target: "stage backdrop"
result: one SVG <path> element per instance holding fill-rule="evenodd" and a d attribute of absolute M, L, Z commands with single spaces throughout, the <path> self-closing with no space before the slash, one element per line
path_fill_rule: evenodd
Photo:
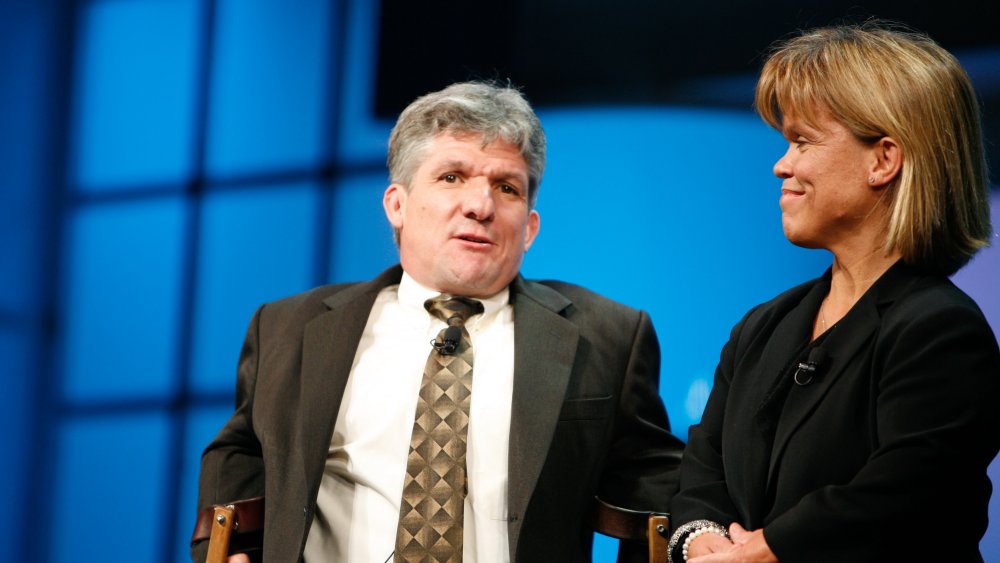
<path fill-rule="evenodd" d="M 0 511 L 0 550 L 10 561 L 185 562 L 194 513 L 199 454 L 231 412 L 237 359 L 247 322 L 257 305 L 323 283 L 370 278 L 397 260 L 380 201 L 386 184 L 385 143 L 391 123 L 374 112 L 378 13 L 375 1 L 93 0 L 19 7 L 0 35 L 26 56 L 4 50 L 2 113 L 11 123 L 0 131 L 7 180 L 1 187 L 0 347 L 7 404 L 1 415 L 6 447 Z M 678 436 L 698 420 L 710 389 L 715 362 L 732 326 L 750 307 L 825 271 L 830 255 L 793 247 L 782 237 L 778 205 L 779 183 L 770 170 L 786 145 L 745 107 L 580 104 L 538 107 L 549 138 L 549 165 L 540 193 L 541 232 L 522 267 L 526 277 L 569 280 L 651 313 L 663 351 L 661 392 Z M 990 249 L 956 277 L 1000 326 L 998 249 Z M 1000 558 L 1000 533 L 992 528 L 982 546 L 987 560 Z M 613 561 L 614 541 L 597 539 L 597 561 Z M 752 88 L 752 79 L 714 83 L 722 88 Z"/>

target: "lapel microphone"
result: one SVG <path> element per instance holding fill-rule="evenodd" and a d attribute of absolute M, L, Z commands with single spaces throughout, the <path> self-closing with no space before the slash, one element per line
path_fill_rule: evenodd
<path fill-rule="evenodd" d="M 793 378 L 796 384 L 800 386 L 806 386 L 812 382 L 820 365 L 826 360 L 827 354 L 823 348 L 819 347 L 814 347 L 809 353 L 808 357 L 805 362 L 798 363 L 797 368 L 794 374 Z"/>
<path fill-rule="evenodd" d="M 441 342 L 436 339 L 430 342 L 435 351 L 443 355 L 450 355 L 455 352 L 461 339 L 462 333 L 462 326 L 448 326 L 445 330 Z"/>

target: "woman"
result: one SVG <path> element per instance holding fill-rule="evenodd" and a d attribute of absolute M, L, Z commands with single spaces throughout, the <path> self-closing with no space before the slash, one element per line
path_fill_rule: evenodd
<path fill-rule="evenodd" d="M 701 423 L 692 427 L 682 468 L 681 489 L 672 504 L 672 561 L 852 562 L 865 561 L 982 561 L 977 544 L 985 531 L 991 486 L 985 471 L 1000 447 L 1000 359 L 996 339 L 976 304 L 948 280 L 990 237 L 988 189 L 977 102 L 968 77 L 955 59 L 926 36 L 871 24 L 812 30 L 778 45 L 764 67 L 756 90 L 756 109 L 790 144 L 773 170 L 782 181 L 780 203 L 784 233 L 794 245 L 830 250 L 834 261 L 827 273 L 751 310 L 733 330 L 717 369 L 714 386 Z"/>

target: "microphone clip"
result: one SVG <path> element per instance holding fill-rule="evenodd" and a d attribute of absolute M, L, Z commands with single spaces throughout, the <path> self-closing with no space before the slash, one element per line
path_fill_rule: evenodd
<path fill-rule="evenodd" d="M 823 348 L 817 347 L 810 350 L 808 357 L 805 362 L 799 362 L 793 377 L 795 383 L 800 386 L 805 386 L 811 383 L 817 374 L 817 370 L 827 357 L 826 351 Z"/>
<path fill-rule="evenodd" d="M 800 386 L 805 386 L 812 382 L 816 370 L 818 366 L 814 363 L 806 362 L 800 362 L 798 365 L 793 377 L 796 384 Z"/>
<path fill-rule="evenodd" d="M 454 340 L 447 340 L 439 341 L 435 339 L 430 341 L 432 347 L 441 355 L 450 355 L 454 353 L 458 346 L 458 342 Z"/>
<path fill-rule="evenodd" d="M 450 326 L 445 329 L 441 340 L 435 339 L 430 341 L 431 346 L 441 355 L 450 355 L 454 354 L 458 347 L 462 337 L 461 326 Z"/>

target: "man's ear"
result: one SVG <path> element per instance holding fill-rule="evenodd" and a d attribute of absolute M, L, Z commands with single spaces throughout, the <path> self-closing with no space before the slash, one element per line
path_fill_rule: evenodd
<path fill-rule="evenodd" d="M 530 248 L 540 229 L 540 216 L 538 212 L 533 209 L 529 213 L 526 229 L 525 245 L 524 250 L 526 251 Z"/>
<path fill-rule="evenodd" d="M 901 146 L 893 137 L 884 136 L 873 144 L 874 156 L 874 162 L 870 171 L 869 182 L 874 187 L 883 187 L 892 182 L 900 173 L 904 157 Z"/>
<path fill-rule="evenodd" d="M 404 187 L 399 184 L 393 183 L 386 190 L 383 197 L 383 206 L 387 217 L 391 225 L 396 229 L 402 228 L 406 201 L 408 195 Z"/>

